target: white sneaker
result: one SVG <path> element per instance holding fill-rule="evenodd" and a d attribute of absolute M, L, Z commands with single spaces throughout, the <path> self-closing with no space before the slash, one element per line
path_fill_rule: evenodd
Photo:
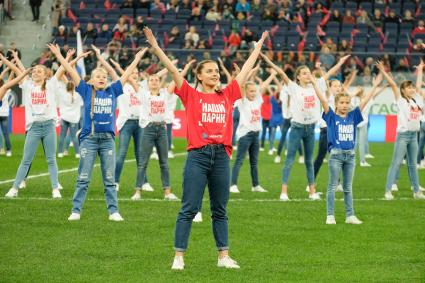
<path fill-rule="evenodd" d="M 159 159 L 157 153 L 155 152 L 153 152 L 150 157 L 150 159 L 153 159 L 158 160 Z"/>
<path fill-rule="evenodd" d="M 386 200 L 393 200 L 394 198 L 394 197 L 391 192 L 391 191 L 387 192 L 386 192 L 384 196 Z"/>
<path fill-rule="evenodd" d="M 171 145 L 171 149 L 174 149 L 175 147 L 172 143 Z"/>
<path fill-rule="evenodd" d="M 223 258 L 218 258 L 218 261 L 217 266 L 220 267 L 230 268 L 235 269 L 239 269 L 240 267 L 237 263 L 237 262 L 232 259 L 227 255 L 228 256 L 221 257 Z"/>
<path fill-rule="evenodd" d="M 310 191 L 309 186 L 310 185 L 307 185 L 305 191 L 308 192 Z"/>
<path fill-rule="evenodd" d="M 285 193 L 281 193 L 280 196 L 280 201 L 289 201 L 290 200 L 287 194 Z"/>
<path fill-rule="evenodd" d="M 268 151 L 268 155 L 273 155 L 274 152 L 273 149 L 271 149 Z"/>
<path fill-rule="evenodd" d="M 110 221 L 114 221 L 118 222 L 120 221 L 124 221 L 124 220 L 121 215 L 117 212 L 114 213 L 109 215 L 109 219 Z"/>
<path fill-rule="evenodd" d="M 63 186 L 59 183 L 58 182 L 58 187 L 56 187 L 60 190 L 64 189 L 63 188 Z"/>
<path fill-rule="evenodd" d="M 170 193 L 166 195 L 165 194 L 164 199 L 167 200 L 171 201 L 175 201 L 179 200 L 176 195 L 172 194 L 174 193 Z"/>
<path fill-rule="evenodd" d="M 323 163 L 328 163 L 328 160 L 325 158 L 323 161 Z"/>
<path fill-rule="evenodd" d="M 119 190 L 119 186 L 120 187 L 119 183 L 115 183 L 115 189 L 118 193 Z"/>
<path fill-rule="evenodd" d="M 421 164 L 418 164 L 417 167 L 418 170 L 424 170 L 425 168 L 425 166 Z"/>
<path fill-rule="evenodd" d="M 63 158 L 64 154 L 63 156 L 63 153 L 58 153 L 58 158 Z"/>
<path fill-rule="evenodd" d="M 198 222 L 196 223 L 203 222 L 202 215 L 202 213 L 200 212 L 198 212 L 193 219 L 193 222 Z"/>
<path fill-rule="evenodd" d="M 67 150 L 64 150 L 63 155 L 64 156 L 68 156 L 69 154 Z"/>
<path fill-rule="evenodd" d="M 336 192 L 343 192 L 343 188 L 342 184 L 338 184 L 338 186 L 336 188 Z"/>
<path fill-rule="evenodd" d="M 12 156 L 12 152 L 11 151 L 7 151 L 6 153 L 6 157 L 11 157 Z"/>
<path fill-rule="evenodd" d="M 425 188 L 421 186 L 419 186 L 419 191 L 425 192 Z"/>
<path fill-rule="evenodd" d="M 337 224 L 336 223 L 336 221 L 334 215 L 328 215 L 326 219 L 326 224 L 333 225 Z"/>
<path fill-rule="evenodd" d="M 397 184 L 393 184 L 391 188 L 391 191 L 398 191 L 398 187 Z"/>
<path fill-rule="evenodd" d="M 237 150 L 237 146 L 235 145 L 231 147 L 234 149 L 232 150 Z"/>
<path fill-rule="evenodd" d="M 280 163 L 281 161 L 281 157 L 280 156 L 276 156 L 274 159 L 274 163 Z"/>
<path fill-rule="evenodd" d="M 413 194 L 414 199 L 425 199 L 425 196 L 422 191 L 419 191 Z"/>
<path fill-rule="evenodd" d="M 372 159 L 376 158 L 372 155 L 368 153 L 368 154 L 365 155 L 365 158 L 368 159 Z"/>
<path fill-rule="evenodd" d="M 69 146 L 71 147 L 74 147 L 73 141 L 72 143 L 71 141 Z"/>
<path fill-rule="evenodd" d="M 73 212 L 68 218 L 69 221 L 76 221 L 80 220 L 80 215 L 79 213 L 75 213 Z"/>
<path fill-rule="evenodd" d="M 26 188 L 26 181 L 24 180 L 20 182 L 22 183 L 19 184 L 19 189 L 23 189 Z"/>
<path fill-rule="evenodd" d="M 18 189 L 14 188 L 11 188 L 5 196 L 7 198 L 16 198 L 18 195 Z"/>
<path fill-rule="evenodd" d="M 240 191 L 238 189 L 237 185 L 232 185 L 231 187 L 230 185 L 229 191 L 232 193 L 240 193 Z"/>
<path fill-rule="evenodd" d="M 153 187 L 148 183 L 146 183 L 142 185 L 142 190 L 145 191 L 151 192 L 154 191 Z"/>
<path fill-rule="evenodd" d="M 357 224 L 362 224 L 363 222 L 359 220 L 356 216 L 352 215 L 353 216 L 346 217 L 345 223 L 348 224 L 354 224 L 359 225 Z"/>
<path fill-rule="evenodd" d="M 172 268 L 170 269 L 175 270 L 183 270 L 184 268 L 185 263 L 184 265 L 184 263 L 183 256 L 175 256 L 173 261 Z"/>
<path fill-rule="evenodd" d="M 141 195 L 140 190 L 136 190 L 134 194 L 131 198 L 131 200 L 139 200 L 141 199 Z"/>
<path fill-rule="evenodd" d="M 286 157 L 287 155 L 287 151 L 286 149 L 284 153 L 285 155 Z"/>
<path fill-rule="evenodd" d="M 320 200 L 321 198 L 319 194 L 317 193 L 312 193 L 314 194 L 309 194 L 309 199 L 314 200 Z"/>
<path fill-rule="evenodd" d="M 304 164 L 305 160 L 304 161 L 304 156 L 300 156 L 298 160 L 299 165 L 300 164 Z"/>
<path fill-rule="evenodd" d="M 52 192 L 52 197 L 53 199 L 57 199 L 62 198 L 61 194 L 59 190 L 60 189 L 53 189 Z"/>
<path fill-rule="evenodd" d="M 168 151 L 168 158 L 171 159 L 175 157 L 173 152 L 172 151 Z"/>
<path fill-rule="evenodd" d="M 402 162 L 403 165 L 406 165 L 406 161 L 405 158 Z"/>
<path fill-rule="evenodd" d="M 259 185 L 258 185 L 254 187 L 252 187 L 252 192 L 269 192 L 263 188 Z"/>
<path fill-rule="evenodd" d="M 371 167 L 371 165 L 369 163 L 365 162 L 360 162 L 360 167 Z"/>
<path fill-rule="evenodd" d="M 75 158 L 78 159 L 80 159 L 81 155 L 80 157 L 80 154 L 76 153 L 78 154 L 75 154 Z"/>
<path fill-rule="evenodd" d="M 264 147 L 260 147 L 260 151 L 265 151 Z"/>

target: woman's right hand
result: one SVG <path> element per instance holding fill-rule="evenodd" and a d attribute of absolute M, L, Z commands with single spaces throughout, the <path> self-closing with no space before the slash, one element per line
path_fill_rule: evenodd
<path fill-rule="evenodd" d="M 152 47 L 153 48 L 159 48 L 158 42 L 157 41 L 153 34 L 151 29 L 147 27 L 144 27 L 143 31 L 146 37 L 147 41 Z"/>

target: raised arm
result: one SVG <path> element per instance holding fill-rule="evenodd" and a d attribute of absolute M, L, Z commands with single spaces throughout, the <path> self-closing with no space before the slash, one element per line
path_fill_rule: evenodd
<path fill-rule="evenodd" d="M 56 72 L 54 76 L 55 76 L 58 81 L 61 80 L 61 79 L 65 72 L 65 68 L 61 65 Z M 65 60 L 69 61 L 75 53 L 77 51 L 73 48 L 68 50 Z"/>
<path fill-rule="evenodd" d="M 161 77 L 165 76 L 168 72 L 167 68 L 164 68 L 162 69 L 156 73 L 157 76 L 161 78 Z M 172 64 L 175 65 L 177 64 L 179 60 L 177 59 L 175 59 L 170 62 L 174 63 Z"/>
<path fill-rule="evenodd" d="M 10 69 L 11 68 L 7 67 L 1 72 L 0 77 L 0 79 L 3 79 L 5 76 L 10 70 Z M 0 62 L 1 64 L 1 60 Z"/>
<path fill-rule="evenodd" d="M 96 56 L 100 63 L 107 71 L 111 77 L 113 81 L 117 81 L 119 78 L 119 77 L 112 66 L 101 56 L 100 49 L 96 47 L 96 46 L 92 44 L 91 46 L 93 49 L 96 55 Z"/>
<path fill-rule="evenodd" d="M 241 87 L 244 83 L 245 83 L 249 73 L 252 69 L 261 51 L 262 46 L 265 40 L 268 36 L 268 32 L 264 31 L 262 35 L 260 40 L 255 44 L 255 48 L 254 49 L 244 64 L 240 72 L 235 78 L 235 79 Z"/>
<path fill-rule="evenodd" d="M 367 94 L 364 99 L 362 99 L 359 105 L 360 110 L 363 111 L 369 101 L 374 97 L 378 87 L 381 83 L 383 79 L 383 76 L 381 71 L 373 80 L 372 88 Z"/>
<path fill-rule="evenodd" d="M 343 88 L 347 89 L 348 88 L 351 86 L 355 79 L 357 75 L 357 69 L 355 70 L 353 70 L 350 74 L 348 78 L 348 79 L 345 80 L 343 84 Z"/>
<path fill-rule="evenodd" d="M 28 69 L 23 72 L 22 72 L 15 78 L 6 82 L 1 88 L 0 86 L 0 100 L 3 99 L 4 96 L 9 88 L 10 88 L 21 81 L 31 70 L 31 68 L 28 68 Z"/>
<path fill-rule="evenodd" d="M 337 64 L 336 64 L 330 69 L 329 70 L 323 77 L 325 80 L 328 80 L 330 77 L 335 75 L 336 73 L 342 66 L 351 55 L 347 55 L 341 58 L 340 59 Z"/>
<path fill-rule="evenodd" d="M 329 107 L 327 98 L 323 96 L 323 95 L 319 89 L 318 85 L 317 87 L 317 82 L 315 76 L 312 74 L 310 74 L 310 79 L 316 94 L 320 101 L 323 108 L 324 113 L 327 114 L 329 111 Z"/>
<path fill-rule="evenodd" d="M 6 58 L 0 53 L 0 60 L 8 67 L 18 76 L 23 72 L 16 66 Z"/>
<path fill-rule="evenodd" d="M 138 81 L 137 83 L 134 79 L 133 80 L 131 76 L 130 75 L 128 79 L 128 83 L 130 83 L 130 84 L 134 89 L 137 93 L 138 92 L 140 87 L 138 83 Z"/>
<path fill-rule="evenodd" d="M 18 55 L 18 52 L 16 51 L 12 51 L 12 55 L 18 68 L 23 72 L 26 70 L 25 66 L 23 65 Z"/>
<path fill-rule="evenodd" d="M 184 78 L 186 76 L 190 68 L 196 61 L 197 60 L 193 59 L 186 64 L 181 72 L 181 74 Z M 175 86 L 175 82 L 173 81 L 171 82 L 170 82 L 167 88 L 168 93 L 173 94 L 174 92 Z"/>
<path fill-rule="evenodd" d="M 66 71 L 70 76 L 75 85 L 77 86 L 80 84 L 81 78 L 78 73 L 71 65 L 62 55 L 60 51 L 60 49 L 58 45 L 51 44 L 47 44 L 48 47 L 56 57 L 60 63 L 65 69 Z"/>
<path fill-rule="evenodd" d="M 225 75 L 227 80 L 227 84 L 228 83 L 232 80 L 232 77 L 230 73 L 225 66 L 221 58 L 219 56 L 217 59 L 221 68 Z"/>
<path fill-rule="evenodd" d="M 422 96 L 425 98 L 425 92 L 422 91 L 423 73 L 423 69 L 425 65 L 422 59 L 421 58 L 419 65 L 417 67 L 417 79 L 416 84 L 417 92 Z"/>
<path fill-rule="evenodd" d="M 399 99 L 401 95 L 399 90 L 395 82 L 391 76 L 385 71 L 385 67 L 382 61 L 378 61 L 376 64 L 377 68 L 381 71 L 382 74 L 389 84 L 391 88 L 396 99 L 397 100 Z"/>
<path fill-rule="evenodd" d="M 125 72 L 123 68 L 120 65 L 120 64 L 111 58 L 109 58 L 109 60 L 121 76 L 124 72 Z"/>
<path fill-rule="evenodd" d="M 154 36 L 151 30 L 147 27 L 146 26 L 143 30 L 148 42 L 152 47 L 153 52 L 159 59 L 164 65 L 167 70 L 169 71 L 172 76 L 175 83 L 178 88 L 181 88 L 182 84 L 183 84 L 184 78 L 178 70 L 177 68 L 171 61 L 159 46 L 157 41 Z"/>
<path fill-rule="evenodd" d="M 268 78 L 260 84 L 260 93 L 264 93 L 264 92 L 266 89 L 275 78 L 277 73 L 273 68 Z M 280 92 L 279 90 L 278 92 Z"/>
<path fill-rule="evenodd" d="M 284 84 L 288 84 L 291 81 L 284 71 L 272 62 L 267 56 L 262 53 L 260 53 L 260 55 L 264 61 L 280 75 L 284 83 Z"/>
<path fill-rule="evenodd" d="M 129 77 L 133 71 L 137 66 L 144 55 L 148 49 L 147 47 L 142 49 L 137 52 L 133 61 L 127 68 L 120 78 L 120 80 L 123 86 L 126 83 Z"/>
<path fill-rule="evenodd" d="M 247 80 L 251 81 L 254 80 L 257 75 L 258 71 L 260 67 L 260 65 L 258 62 L 257 65 L 250 71 L 248 75 Z"/>

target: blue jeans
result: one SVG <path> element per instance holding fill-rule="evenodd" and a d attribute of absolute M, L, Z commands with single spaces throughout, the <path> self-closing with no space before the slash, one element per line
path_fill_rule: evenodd
<path fill-rule="evenodd" d="M 131 137 L 133 137 L 134 147 L 134 152 L 137 165 L 140 161 L 141 147 L 141 142 L 143 130 L 139 125 L 139 120 L 127 120 L 123 126 L 120 131 L 119 138 L 119 143 L 116 163 L 115 172 L 115 183 L 119 183 L 125 159 L 128 149 Z M 147 177 L 146 173 L 143 182 L 138 181 L 138 174 L 136 177 L 136 187 L 140 186 L 145 183 L 147 183 Z"/>
<path fill-rule="evenodd" d="M 425 122 L 422 122 L 421 124 L 419 136 L 418 149 L 417 163 L 419 164 L 424 157 L 425 138 Z"/>
<path fill-rule="evenodd" d="M 79 161 L 78 174 L 76 188 L 73 198 L 73 205 L 72 212 L 80 214 L 88 189 L 91 179 L 93 168 L 97 155 L 100 157 L 102 176 L 105 189 L 104 190 L 109 215 L 118 211 L 118 206 L 117 193 L 115 187 L 115 140 L 111 133 L 94 133 L 86 137 L 81 141 L 80 148 L 80 153 L 81 157 Z"/>
<path fill-rule="evenodd" d="M 223 145 L 208 145 L 201 148 L 189 151 L 184 170 L 183 177 L 183 187 L 182 206 L 177 218 L 175 232 L 175 240 L 174 245 L 176 251 L 184 251 L 187 249 L 190 232 L 193 219 L 200 208 L 205 187 L 208 184 L 212 217 L 212 226 L 214 236 L 218 250 L 228 250 L 228 221 L 226 209 L 229 198 L 230 171 L 229 158 L 225 150 Z"/>
<path fill-rule="evenodd" d="M 394 147 L 393 160 L 392 158 L 390 169 L 389 167 L 386 183 L 386 192 L 392 191 L 391 190 L 392 185 L 396 183 L 397 173 L 401 165 L 403 160 L 407 152 L 407 164 L 408 172 L 410 180 L 415 192 L 419 192 L 419 186 L 417 166 L 416 161 L 417 163 L 418 146 L 417 135 L 417 131 L 406 131 L 408 132 L 397 133 L 396 140 Z"/>
<path fill-rule="evenodd" d="M 9 135 L 8 124 L 8 117 L 0 117 L 0 125 L 3 136 L 6 146 L 6 150 L 9 151 L 12 149 Z M 0 138 L 1 140 L 1 136 Z"/>
<path fill-rule="evenodd" d="M 28 172 L 37 150 L 39 143 L 42 142 L 45 156 L 47 160 L 52 189 L 58 188 L 58 169 L 56 161 L 56 141 L 55 122 L 52 120 L 41 122 L 34 122 L 26 134 L 23 157 L 17 172 L 13 186 L 14 188 L 18 188 L 20 183 L 24 180 Z"/>
<path fill-rule="evenodd" d="M 320 128 L 320 132 L 319 145 L 318 152 L 316 158 L 314 162 L 314 178 L 316 179 L 321 167 L 323 163 L 323 161 L 326 156 L 328 150 L 327 135 L 327 127 L 322 127 L 324 128 Z"/>
<path fill-rule="evenodd" d="M 238 147 L 236 160 L 232 172 L 232 179 L 231 184 L 236 185 L 237 183 L 239 172 L 245 158 L 246 152 L 250 153 L 249 154 L 249 159 L 251 171 L 252 185 L 254 187 L 259 185 L 258 174 L 258 166 L 259 144 L 259 132 L 251 131 L 239 139 L 238 143 Z"/>
<path fill-rule="evenodd" d="M 63 153 L 64 149 L 66 136 L 69 128 L 70 134 L 70 138 L 71 138 L 74 145 L 75 154 L 79 154 L 79 144 L 78 139 L 76 134 L 78 130 L 78 123 L 71 123 L 61 119 L 60 124 L 61 129 L 60 134 L 58 153 Z"/>
<path fill-rule="evenodd" d="M 269 148 L 270 150 L 274 149 L 274 144 L 277 128 L 278 127 L 279 127 L 283 135 L 282 127 L 283 129 L 283 122 L 282 124 L 277 126 L 271 127 L 270 131 L 269 144 Z"/>
<path fill-rule="evenodd" d="M 356 147 L 358 147 L 359 151 L 360 158 L 360 162 L 366 162 L 366 160 L 365 156 L 368 152 L 367 146 L 368 142 L 368 129 L 367 125 L 365 125 L 361 127 L 357 127 L 357 132 Z"/>
<path fill-rule="evenodd" d="M 281 133 L 282 133 L 278 146 L 277 152 L 277 156 L 280 156 L 284 146 L 285 146 L 287 133 L 291 125 L 291 119 L 284 119 L 281 129 Z M 299 155 L 302 156 L 303 154 L 301 143 L 298 149 Z"/>
<path fill-rule="evenodd" d="M 162 185 L 165 190 L 170 188 L 168 160 L 168 149 L 167 140 L 166 127 L 164 123 L 149 123 L 143 130 L 141 141 L 140 152 L 140 161 L 137 165 L 137 182 L 136 189 L 140 189 L 142 185 L 142 181 L 145 180 L 146 172 L 149 160 L 154 146 L 156 147 L 159 160 L 159 164 L 160 168 Z"/>
<path fill-rule="evenodd" d="M 166 123 L 167 129 L 167 138 L 168 146 L 168 150 L 171 151 L 172 143 L 172 129 L 173 123 L 168 123 L 167 125 Z"/>
<path fill-rule="evenodd" d="M 308 183 L 309 185 L 314 184 L 314 177 L 313 154 L 314 150 L 315 138 L 314 134 L 315 124 L 307 124 L 305 125 L 294 122 L 291 122 L 291 130 L 289 135 L 288 146 L 288 152 L 286 158 L 282 176 L 282 184 L 287 185 L 291 169 L 293 165 L 297 149 L 300 145 L 301 140 L 303 141 L 305 157 L 305 163 Z"/>
<path fill-rule="evenodd" d="M 268 130 L 269 133 L 269 137 L 270 135 L 270 130 L 271 132 L 270 125 L 270 120 L 268 120 L 262 119 L 262 124 L 261 141 L 261 148 L 264 148 L 266 134 Z"/>
<path fill-rule="evenodd" d="M 235 146 L 236 144 L 236 131 L 238 127 L 240 118 L 240 113 L 237 106 L 233 110 L 232 116 L 233 122 L 233 126 L 232 141 L 232 145 Z"/>
<path fill-rule="evenodd" d="M 329 160 L 328 164 L 329 168 L 329 179 L 327 191 L 327 215 L 334 215 L 334 208 L 335 190 L 339 183 L 339 178 L 342 171 L 343 182 L 344 200 L 346 212 L 346 217 L 354 215 L 353 200 L 352 187 L 355 165 L 355 150 L 346 150 L 332 149 L 329 156 Z"/>

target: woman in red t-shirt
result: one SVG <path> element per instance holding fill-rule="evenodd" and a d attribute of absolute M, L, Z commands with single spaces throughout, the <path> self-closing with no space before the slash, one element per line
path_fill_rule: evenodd
<path fill-rule="evenodd" d="M 196 69 L 196 76 L 197 82 L 195 88 L 191 87 L 159 46 L 150 29 L 145 27 L 144 33 L 155 54 L 169 71 L 172 75 L 176 86 L 175 92 L 180 98 L 185 107 L 188 124 L 187 126 L 188 154 L 183 175 L 183 186 L 182 207 L 177 217 L 175 233 L 175 256 L 172 268 L 179 270 L 184 269 L 183 255 L 187 247 L 192 221 L 199 209 L 205 187 L 208 183 L 212 216 L 213 233 L 218 251 L 218 267 L 239 268 L 238 264 L 228 256 L 228 238 L 227 205 L 229 197 L 230 171 L 229 159 L 232 152 L 232 115 L 233 103 L 241 97 L 240 86 L 244 84 L 258 57 L 262 46 L 269 33 L 264 32 L 261 38 L 239 73 L 231 83 L 224 89 L 218 89 L 220 82 L 219 68 L 215 61 L 209 60 L 200 62 Z M 195 89 L 198 84 L 201 86 L 202 92 Z"/>

